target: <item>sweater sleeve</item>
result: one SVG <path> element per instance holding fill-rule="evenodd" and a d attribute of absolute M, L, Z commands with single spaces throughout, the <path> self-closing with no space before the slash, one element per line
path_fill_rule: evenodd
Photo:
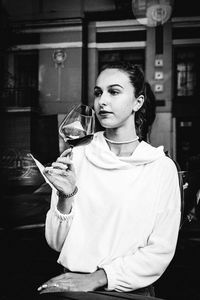
<path fill-rule="evenodd" d="M 51 199 L 51 206 L 48 212 L 47 213 L 45 227 L 45 235 L 47 242 L 51 248 L 55 250 L 60 252 L 63 244 L 69 231 L 70 227 L 73 217 L 73 206 L 71 211 L 68 215 L 64 215 L 58 212 L 57 208 L 58 196 L 57 196 L 55 191 L 53 189 Z"/>
<path fill-rule="evenodd" d="M 159 204 L 158 204 L 156 216 L 152 232 L 149 236 L 145 246 L 138 248 L 136 252 L 130 255 L 116 258 L 108 264 L 99 267 L 104 269 L 107 275 L 108 281 L 107 289 L 126 292 L 144 287 L 149 285 L 156 281 L 163 273 L 169 264 L 173 257 L 175 252 L 180 224 L 180 218 L 181 214 L 180 209 L 180 192 L 176 167 L 171 163 L 171 167 L 162 171 L 162 182 L 158 191 L 159 197 Z"/>
<path fill-rule="evenodd" d="M 59 213 L 57 209 L 58 197 L 55 190 L 52 190 L 51 201 L 51 205 L 49 211 L 47 212 L 45 228 L 45 235 L 47 242 L 51 248 L 55 250 L 60 252 L 67 236 L 72 222 L 73 221 L 74 211 L 74 203 L 72 203 L 72 209 L 69 215 L 64 215 L 60 213 Z M 77 174 L 78 174 L 81 164 L 81 163 L 84 147 L 75 147 L 73 150 L 73 163 Z"/>

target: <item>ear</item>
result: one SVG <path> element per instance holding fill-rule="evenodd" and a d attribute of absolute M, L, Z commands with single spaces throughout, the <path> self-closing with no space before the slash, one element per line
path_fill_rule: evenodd
<path fill-rule="evenodd" d="M 144 95 L 141 95 L 135 99 L 133 106 L 133 111 L 135 112 L 139 110 L 142 106 L 144 102 Z"/>

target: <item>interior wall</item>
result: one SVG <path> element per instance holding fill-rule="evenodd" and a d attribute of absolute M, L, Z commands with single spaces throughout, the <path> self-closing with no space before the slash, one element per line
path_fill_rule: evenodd
<path fill-rule="evenodd" d="M 158 146 L 163 145 L 165 151 L 169 151 L 170 155 L 173 157 L 172 140 L 171 142 L 172 130 L 172 117 L 170 112 L 158 112 L 156 116 L 156 118 L 152 127 L 152 129 L 150 137 L 150 141 L 152 145 L 157 147 Z"/>
<path fill-rule="evenodd" d="M 156 53 L 156 28 L 148 28 L 147 33 L 146 61 L 146 78 L 151 85 L 155 95 L 157 104 L 156 111 L 157 116 L 152 128 L 151 135 L 151 143 L 155 146 L 163 145 L 166 150 L 174 157 L 173 140 L 174 133 L 174 129 L 172 125 L 172 113 L 171 115 L 172 99 L 173 95 L 172 90 L 172 46 L 171 27 L 170 23 L 163 24 L 163 51 L 160 53 Z M 157 60 L 161 60 L 162 64 L 158 66 L 156 62 Z M 156 86 L 162 86 L 162 90 L 157 91 Z M 162 76 L 159 78 L 155 77 L 159 72 Z"/>
<path fill-rule="evenodd" d="M 52 57 L 53 55 L 54 49 L 40 50 L 39 74 L 40 82 L 40 105 L 42 112 L 46 114 L 66 112 L 72 108 L 72 106 L 80 102 L 81 102 L 82 75 L 81 69 L 82 65 L 82 49 L 80 48 L 70 49 L 63 49 L 66 51 L 67 57 L 63 67 L 57 67 L 53 61 Z"/>

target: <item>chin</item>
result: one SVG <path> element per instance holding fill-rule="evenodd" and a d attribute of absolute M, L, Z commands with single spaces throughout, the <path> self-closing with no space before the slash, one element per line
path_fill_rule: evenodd
<path fill-rule="evenodd" d="M 106 129 L 112 129 L 117 128 L 119 124 L 108 118 L 98 118 L 98 120 L 101 126 Z"/>
<path fill-rule="evenodd" d="M 112 124 L 109 124 L 105 122 L 102 122 L 100 123 L 103 128 L 108 129 L 116 128 L 117 127 Z"/>

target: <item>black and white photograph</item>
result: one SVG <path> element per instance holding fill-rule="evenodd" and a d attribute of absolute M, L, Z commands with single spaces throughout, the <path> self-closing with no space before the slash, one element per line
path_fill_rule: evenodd
<path fill-rule="evenodd" d="M 146 300 L 200 300 L 200 288 L 198 272 L 200 268 L 200 96 L 200 6 L 197 0 L 31 0 L 0 0 L 0 178 L 1 189 L 0 228 L 0 300 L 115 300 L 119 299 Z"/>

